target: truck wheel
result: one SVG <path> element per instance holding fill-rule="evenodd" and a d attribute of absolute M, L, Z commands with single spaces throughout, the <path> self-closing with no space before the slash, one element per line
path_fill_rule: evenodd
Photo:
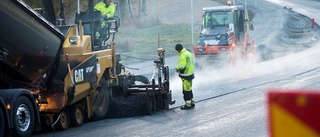
<path fill-rule="evenodd" d="M 110 88 L 105 88 L 103 88 L 98 92 L 105 92 L 98 95 L 102 95 L 103 97 L 99 103 L 98 101 L 98 104 L 96 108 L 93 113 L 94 113 L 94 120 L 100 120 L 104 118 L 105 118 L 106 115 L 108 111 L 111 98 L 110 95 L 111 95 L 110 92 Z M 104 89 L 106 90 L 104 91 L 103 89 Z"/>
<path fill-rule="evenodd" d="M 230 55 L 229 62 L 230 65 L 234 65 L 235 61 L 235 49 L 233 48 L 232 47 Z"/>
<path fill-rule="evenodd" d="M 76 104 L 70 108 L 70 121 L 71 126 L 77 127 L 81 126 L 84 122 L 84 110 L 82 105 L 80 104 Z"/>
<path fill-rule="evenodd" d="M 58 117 L 59 119 L 57 123 L 56 122 L 55 128 L 59 130 L 65 130 L 69 127 L 70 119 L 69 113 L 67 109 L 63 109 L 60 113 L 55 115 L 54 117 L 55 121 Z M 59 117 L 60 114 L 60 119 Z"/>
<path fill-rule="evenodd" d="M 4 114 L 1 108 L 0 109 L 0 137 L 3 137 L 4 135 L 5 125 L 6 127 L 5 123 Z"/>
<path fill-rule="evenodd" d="M 30 136 L 32 133 L 34 126 L 34 109 L 30 101 L 27 97 L 21 96 L 20 98 L 19 96 L 14 105 L 13 114 L 14 114 L 13 118 L 14 124 L 13 122 L 14 127 L 14 131 L 13 132 L 15 136 Z"/>

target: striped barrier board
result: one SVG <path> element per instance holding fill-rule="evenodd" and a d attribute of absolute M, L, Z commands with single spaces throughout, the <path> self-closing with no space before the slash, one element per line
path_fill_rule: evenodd
<path fill-rule="evenodd" d="M 269 90 L 267 93 L 268 117 L 269 137 L 320 137 L 320 91 L 310 90 Z"/>

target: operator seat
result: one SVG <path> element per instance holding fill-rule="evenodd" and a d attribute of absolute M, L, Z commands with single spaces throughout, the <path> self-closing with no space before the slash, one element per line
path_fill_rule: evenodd
<path fill-rule="evenodd" d="M 100 21 L 101 13 L 98 11 L 93 11 L 93 13 L 88 10 L 87 11 L 78 13 L 76 13 L 75 22 L 75 23 L 79 25 L 80 20 L 82 20 L 84 35 L 90 35 L 91 37 L 92 42 L 94 46 L 93 45 L 93 49 L 95 49 L 95 46 L 98 45 L 99 42 L 95 41 L 95 33 L 98 28 L 96 24 L 97 24 L 98 21 Z"/>

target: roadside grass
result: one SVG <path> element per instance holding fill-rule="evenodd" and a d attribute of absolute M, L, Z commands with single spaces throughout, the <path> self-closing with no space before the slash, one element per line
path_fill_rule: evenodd
<path fill-rule="evenodd" d="M 153 59 L 157 59 L 158 57 L 157 51 L 158 47 L 165 49 L 165 56 L 173 56 L 177 55 L 177 54 L 174 48 L 177 43 L 181 43 L 184 47 L 188 49 L 192 49 L 191 28 L 189 24 L 161 24 L 153 26 L 143 28 L 129 27 L 121 28 L 116 36 L 116 40 L 117 52 L 122 54 L 122 60 L 130 60 L 130 56 L 132 58 Z M 195 40 L 198 38 L 198 34 L 194 34 Z"/>

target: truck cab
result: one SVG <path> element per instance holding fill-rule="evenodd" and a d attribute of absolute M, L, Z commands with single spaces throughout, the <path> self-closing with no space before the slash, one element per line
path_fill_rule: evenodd
<path fill-rule="evenodd" d="M 228 6 L 206 7 L 203 8 L 203 17 L 201 29 L 198 41 L 193 47 L 196 60 L 196 62 L 206 63 L 207 62 L 215 62 L 219 61 L 226 62 L 231 61 L 242 54 L 237 52 L 238 51 L 242 52 L 242 47 L 247 47 L 248 32 L 247 34 L 248 29 L 249 21 L 245 8 L 241 5 L 237 5 L 233 6 Z"/>

